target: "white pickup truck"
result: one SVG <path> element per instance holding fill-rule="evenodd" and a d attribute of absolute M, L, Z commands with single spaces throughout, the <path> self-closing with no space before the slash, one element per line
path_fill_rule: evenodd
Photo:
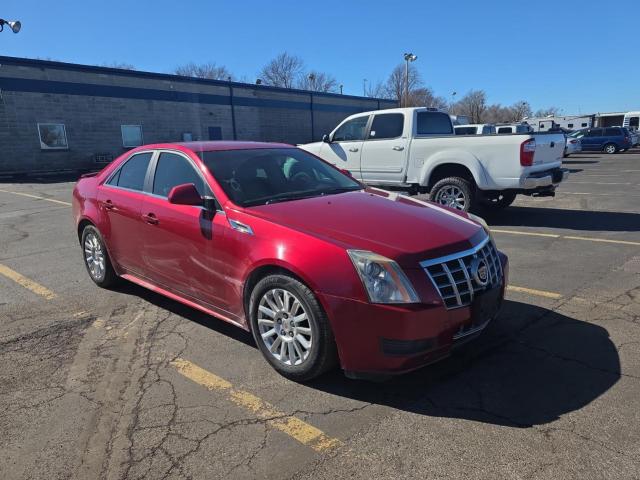
<path fill-rule="evenodd" d="M 466 211 L 477 207 L 504 208 L 512 203 L 517 194 L 554 196 L 556 187 L 568 176 L 568 170 L 561 168 L 565 139 L 563 133 L 455 136 L 452 121 L 447 113 L 427 108 L 401 108 L 359 113 L 348 117 L 320 142 L 302 145 L 300 147 L 349 172 L 356 178 L 368 184 L 407 191 L 413 194 L 429 192 L 431 201 Z"/>

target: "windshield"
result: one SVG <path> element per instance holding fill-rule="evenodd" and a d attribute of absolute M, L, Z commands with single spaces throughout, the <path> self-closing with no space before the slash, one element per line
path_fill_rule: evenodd
<path fill-rule="evenodd" d="M 568 136 L 575 138 L 579 138 L 584 136 L 585 134 L 585 130 L 580 130 L 573 132 Z"/>
<path fill-rule="evenodd" d="M 361 184 L 305 151 L 295 148 L 275 148 L 273 149 L 256 149 L 200 152 L 200 156 L 212 174 L 230 199 L 238 205 L 245 207 L 358 190 L 364 188 Z"/>

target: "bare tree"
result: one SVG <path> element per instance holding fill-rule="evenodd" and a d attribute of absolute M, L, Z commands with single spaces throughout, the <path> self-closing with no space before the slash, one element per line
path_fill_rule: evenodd
<path fill-rule="evenodd" d="M 394 97 L 390 97 L 387 90 L 386 86 L 383 82 L 377 81 L 375 84 L 371 82 L 367 85 L 365 83 L 364 92 L 364 96 L 374 98 L 396 98 Z"/>
<path fill-rule="evenodd" d="M 540 109 L 535 112 L 534 116 L 537 117 L 541 117 L 554 116 L 558 115 L 559 111 L 560 110 L 556 107 L 553 106 L 545 109 Z"/>
<path fill-rule="evenodd" d="M 304 61 L 299 57 L 283 52 L 266 64 L 262 69 L 260 73 L 262 82 L 267 85 L 288 88 L 293 88 L 296 83 L 299 79 L 304 69 Z"/>
<path fill-rule="evenodd" d="M 200 78 L 219 80 L 226 80 L 233 79 L 233 76 L 225 66 L 219 66 L 212 62 L 210 63 L 196 64 L 192 62 L 175 68 L 174 73 L 177 75 Z"/>
<path fill-rule="evenodd" d="M 415 106 L 410 103 L 413 99 L 412 91 L 424 87 L 419 73 L 413 64 L 409 66 L 408 75 L 408 84 L 409 98 L 405 99 L 406 84 L 405 75 L 405 64 L 399 64 L 392 71 L 386 83 L 385 88 L 387 97 L 397 99 L 402 106 Z"/>
<path fill-rule="evenodd" d="M 482 90 L 470 90 L 465 96 L 452 106 L 452 111 L 451 113 L 459 115 L 464 115 L 468 116 L 472 124 L 482 123 L 485 112 L 487 108 L 486 101 L 486 93 Z"/>
<path fill-rule="evenodd" d="M 528 102 L 523 100 L 513 104 L 510 108 L 512 114 L 507 121 L 514 122 L 519 122 L 525 117 L 530 117 L 532 114 L 532 110 Z"/>
<path fill-rule="evenodd" d="M 431 88 L 425 87 L 420 87 L 410 91 L 408 100 L 405 105 L 408 106 L 423 106 L 445 110 L 448 108 L 448 102 L 442 97 L 436 96 Z"/>
<path fill-rule="evenodd" d="M 338 82 L 332 75 L 325 73 L 312 70 L 308 73 L 300 76 L 297 86 L 302 89 L 321 92 L 334 92 L 338 91 Z"/>
<path fill-rule="evenodd" d="M 134 65 L 124 62 L 117 62 L 113 61 L 115 62 L 106 63 L 106 62 L 101 64 L 100 66 L 118 69 L 129 70 L 136 70 L 136 68 Z"/>

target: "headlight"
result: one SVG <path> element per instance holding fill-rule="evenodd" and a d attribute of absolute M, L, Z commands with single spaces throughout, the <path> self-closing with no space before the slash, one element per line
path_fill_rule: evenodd
<path fill-rule="evenodd" d="M 346 250 L 350 257 L 367 292 L 370 302 L 387 304 L 398 303 L 419 303 L 419 298 L 411 284 L 396 262 L 387 258 L 369 251 L 357 250 Z"/>

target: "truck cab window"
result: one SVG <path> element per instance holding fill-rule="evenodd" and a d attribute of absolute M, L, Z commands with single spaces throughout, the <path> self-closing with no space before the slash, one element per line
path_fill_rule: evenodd
<path fill-rule="evenodd" d="M 402 136 L 404 125 L 404 115 L 400 113 L 392 113 L 390 114 L 381 114 L 375 115 L 372 124 L 370 133 L 368 139 L 392 139 Z"/>
<path fill-rule="evenodd" d="M 336 142 L 345 141 L 360 141 L 364 140 L 366 126 L 368 122 L 369 116 L 364 116 L 362 117 L 358 117 L 348 121 L 337 129 L 333 136 L 332 141 Z"/>

